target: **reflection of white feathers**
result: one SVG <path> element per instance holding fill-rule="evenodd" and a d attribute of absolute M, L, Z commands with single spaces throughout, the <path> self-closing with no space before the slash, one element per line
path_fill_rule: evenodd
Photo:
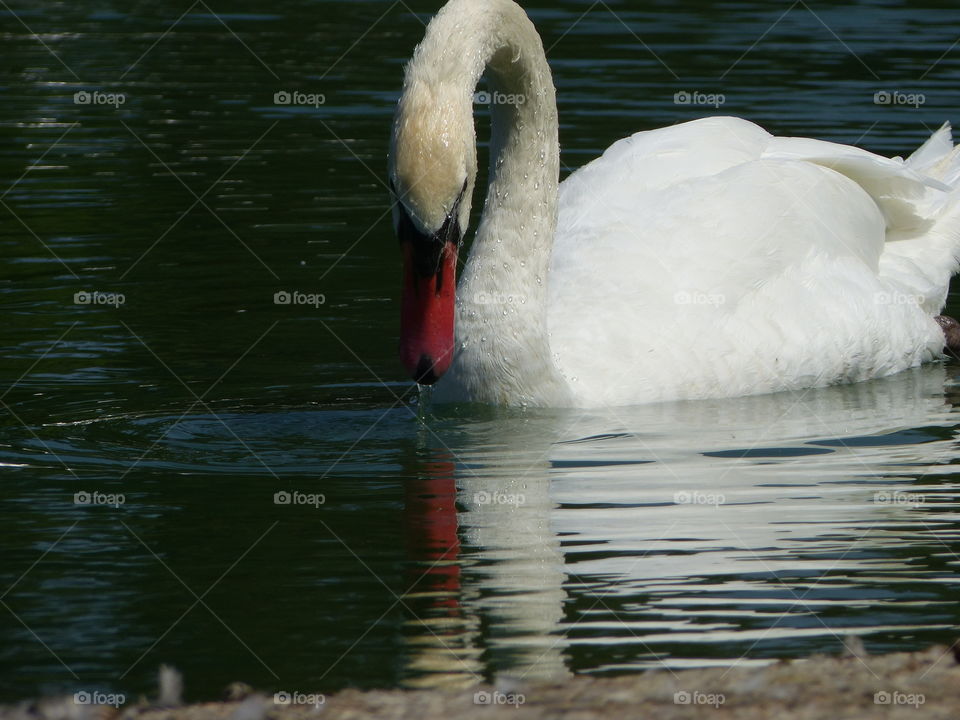
<path fill-rule="evenodd" d="M 551 524 L 553 506 L 550 496 L 545 447 L 532 446 L 525 449 L 514 447 L 494 465 L 488 465 L 489 458 L 467 451 L 463 459 L 467 464 L 480 463 L 475 471 L 467 470 L 458 474 L 460 503 L 466 508 L 460 521 L 464 541 L 465 581 L 465 602 L 470 613 L 477 613 L 488 621 L 488 631 L 484 642 L 497 665 L 513 668 L 507 674 L 530 681 L 537 679 L 556 679 L 565 673 L 563 654 L 566 643 L 559 629 L 562 625 L 565 575 L 560 543 Z"/>
<path fill-rule="evenodd" d="M 943 484 L 942 475 L 953 474 L 956 445 L 949 430 L 958 423 L 944 399 L 944 368 L 929 366 L 871 382 L 791 393 L 720 400 L 668 403 L 596 411 L 527 413 L 463 426 L 466 438 L 455 450 L 463 514 L 464 611 L 486 620 L 486 645 L 514 675 L 543 676 L 561 673 L 572 643 L 646 643 L 641 656 L 676 642 L 716 644 L 837 635 L 865 628 L 775 622 L 781 613 L 813 614 L 833 608 L 877 608 L 897 618 L 896 599 L 876 590 L 901 577 L 916 581 L 924 572 L 904 558 L 902 547 L 915 535 L 938 531 L 952 515 L 958 491 Z M 596 606 L 589 612 L 564 616 L 565 584 L 575 576 L 580 607 Z M 495 493 L 526 496 L 525 506 L 480 502 Z M 937 483 L 922 479 L 926 470 L 942 476 Z M 630 611 L 610 611 L 624 601 Z M 649 656 L 636 663 L 657 665 Z"/>

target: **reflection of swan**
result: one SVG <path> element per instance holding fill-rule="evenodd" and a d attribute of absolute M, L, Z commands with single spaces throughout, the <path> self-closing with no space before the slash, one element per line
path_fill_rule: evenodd
<path fill-rule="evenodd" d="M 759 658 L 837 649 L 837 635 L 864 633 L 935 632 L 955 606 L 954 571 L 928 552 L 933 532 L 956 533 L 954 472 L 956 412 L 944 401 L 944 367 L 931 365 L 875 381 L 797 393 L 583 411 L 496 412 L 486 420 L 473 415 L 445 421 L 437 457 L 455 457 L 459 504 L 461 641 L 446 636 L 430 666 L 463 673 L 468 654 L 475 674 L 558 679 L 568 668 L 582 671 L 737 662 L 741 654 Z M 896 493 L 927 496 L 920 507 L 882 499 Z"/>
<path fill-rule="evenodd" d="M 740 395 L 861 380 L 899 371 L 940 355 L 945 337 L 932 317 L 943 307 L 960 237 L 952 187 L 960 174 L 960 162 L 946 126 L 906 161 L 882 158 L 856 148 L 815 140 L 774 137 L 743 119 L 711 118 L 638 134 L 617 143 L 558 187 L 559 156 L 554 88 L 539 37 L 523 11 L 510 0 L 451 0 L 435 17 L 409 66 L 393 129 L 389 174 L 396 198 L 394 217 L 406 264 L 400 351 L 408 371 L 420 382 L 432 383 L 450 368 L 434 397 L 515 405 L 584 406 Z M 493 92 L 490 178 L 483 215 L 459 287 L 455 288 L 457 250 L 467 224 L 477 165 L 472 115 L 473 91 L 485 69 Z"/>

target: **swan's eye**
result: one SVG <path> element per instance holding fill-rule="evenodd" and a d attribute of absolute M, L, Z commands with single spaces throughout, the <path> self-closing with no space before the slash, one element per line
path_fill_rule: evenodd
<path fill-rule="evenodd" d="M 459 226 L 455 217 L 448 215 L 444 223 L 436 233 L 428 234 L 421 231 L 411 218 L 402 202 L 397 201 L 398 215 L 398 221 L 396 231 L 398 239 L 401 244 L 409 242 L 412 249 L 411 255 L 415 271 L 421 276 L 430 276 L 436 274 L 440 268 L 442 255 L 447 242 L 453 242 L 455 247 L 459 247 L 460 237 Z"/>
<path fill-rule="evenodd" d="M 399 199 L 392 181 L 391 188 L 394 194 L 397 213 L 396 234 L 401 244 L 407 242 L 411 243 L 413 266 L 419 276 L 431 276 L 437 274 L 441 266 L 441 261 L 445 247 L 450 242 L 457 250 L 462 242 L 462 234 L 459 223 L 459 210 L 466 188 L 466 181 L 447 215 L 441 227 L 432 233 L 423 232 L 411 217 L 403 202 Z"/>

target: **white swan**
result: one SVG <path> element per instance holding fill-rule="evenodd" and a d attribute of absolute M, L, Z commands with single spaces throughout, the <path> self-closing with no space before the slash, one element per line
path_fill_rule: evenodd
<path fill-rule="evenodd" d="M 947 124 L 907 160 L 883 158 L 854 147 L 808 139 L 775 137 L 746 120 L 719 116 L 637 134 L 620 141 L 558 186 L 559 156 L 555 91 L 539 36 L 523 10 L 511 0 L 450 0 L 431 22 L 408 67 L 393 127 L 389 172 L 395 199 L 394 220 L 405 261 L 400 356 L 414 380 L 437 384 L 433 399 L 536 406 L 591 406 L 752 394 L 854 381 L 890 374 L 942 356 L 945 335 L 935 316 L 942 309 L 960 248 L 959 198 L 960 159 Z M 477 166 L 473 113 L 473 91 L 485 70 L 492 91 L 518 102 L 492 105 L 490 175 L 483 215 L 457 288 L 457 250 L 466 230 Z"/>

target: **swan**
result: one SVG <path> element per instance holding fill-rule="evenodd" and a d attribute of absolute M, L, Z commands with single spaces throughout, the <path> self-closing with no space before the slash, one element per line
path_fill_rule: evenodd
<path fill-rule="evenodd" d="M 407 67 L 392 126 L 388 164 L 394 226 L 404 260 L 399 356 L 409 375 L 421 385 L 435 384 L 432 401 L 551 407 L 590 407 L 748 395 L 852 382 L 889 375 L 943 356 L 946 339 L 960 339 L 955 321 L 940 316 L 960 252 L 960 158 L 947 123 L 908 158 L 885 158 L 851 146 L 806 138 L 776 137 L 749 121 L 732 117 L 710 117 L 628 136 L 559 183 L 558 119 L 552 77 L 538 33 L 522 8 L 511 0 L 450 0 L 433 18 Z M 473 106 L 475 88 L 484 73 L 497 103 L 492 104 L 489 179 L 483 212 L 458 284 L 458 253 L 466 231 L 477 170 Z"/>

